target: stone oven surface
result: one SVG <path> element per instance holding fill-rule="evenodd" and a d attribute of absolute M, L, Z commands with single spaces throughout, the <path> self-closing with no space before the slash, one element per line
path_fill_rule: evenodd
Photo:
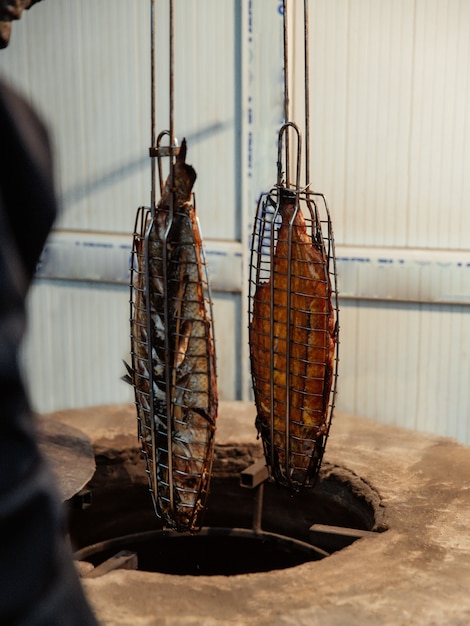
<path fill-rule="evenodd" d="M 355 416 L 336 412 L 325 454 L 325 462 L 345 467 L 372 485 L 381 494 L 387 532 L 363 539 L 325 559 L 284 570 L 237 576 L 190 577 L 126 570 L 112 572 L 100 578 L 83 580 L 85 590 L 103 625 L 233 626 L 398 625 L 468 625 L 470 617 L 470 448 L 459 445 L 452 440 L 383 425 Z M 133 405 L 118 405 L 59 412 L 47 416 L 83 430 L 90 438 L 96 451 L 109 439 L 115 444 L 135 435 L 135 414 Z M 217 444 L 254 443 L 256 436 L 253 405 L 243 403 L 221 403 Z"/>

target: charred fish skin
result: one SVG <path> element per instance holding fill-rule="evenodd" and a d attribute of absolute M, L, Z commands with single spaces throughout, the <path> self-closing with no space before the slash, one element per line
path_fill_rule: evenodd
<path fill-rule="evenodd" d="M 134 292 L 134 312 L 131 335 L 134 357 L 134 385 L 142 449 L 147 461 L 147 470 L 157 509 L 167 526 L 179 530 L 195 530 L 209 489 L 217 409 L 217 394 L 214 341 L 210 314 L 208 310 L 207 281 L 205 277 L 201 238 L 192 199 L 192 187 L 196 178 L 195 170 L 185 163 L 187 143 L 183 141 L 174 166 L 173 181 L 167 180 L 153 220 L 148 213 L 143 229 L 148 235 L 148 253 L 139 251 L 143 240 L 135 244 L 137 264 L 141 268 L 136 273 Z M 169 230 L 171 193 L 174 197 Z M 148 269 L 148 286 L 143 285 L 146 269 Z M 147 296 L 151 315 L 147 320 Z M 147 375 L 150 363 L 152 376 Z M 147 339 L 150 328 L 151 342 Z M 153 348 L 150 358 L 149 345 Z"/>
<path fill-rule="evenodd" d="M 306 223 L 300 208 L 288 195 L 281 197 L 279 212 L 282 221 L 277 236 L 269 279 L 257 284 L 253 297 L 252 314 L 249 328 L 251 365 L 257 417 L 256 425 L 263 442 L 266 458 L 274 478 L 279 482 L 290 486 L 306 484 L 314 473 L 323 448 L 327 429 L 327 413 L 332 383 L 335 348 L 334 316 L 331 301 L 331 288 L 325 251 L 308 233 Z M 273 423 L 271 426 L 271 407 L 273 411 Z"/>

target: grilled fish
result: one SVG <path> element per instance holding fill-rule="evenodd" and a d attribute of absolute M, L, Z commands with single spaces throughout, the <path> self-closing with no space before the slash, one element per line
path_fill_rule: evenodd
<path fill-rule="evenodd" d="M 134 242 L 135 267 L 133 271 L 131 335 L 133 362 L 132 375 L 138 416 L 139 434 L 157 510 L 167 526 L 182 531 L 196 529 L 209 487 L 217 412 L 217 393 L 214 343 L 211 318 L 208 312 L 201 237 L 192 200 L 192 189 L 196 176 L 194 169 L 186 163 L 186 143 L 184 139 L 174 165 L 173 181 L 167 180 L 153 218 L 148 208 L 141 213 Z"/>
<path fill-rule="evenodd" d="M 327 428 L 327 413 L 332 382 L 335 347 L 335 323 L 331 301 L 331 287 L 323 245 L 314 242 L 307 232 L 306 223 L 301 210 L 290 196 L 282 197 L 279 211 L 282 221 L 276 242 L 269 280 L 259 284 L 254 292 L 252 316 L 249 330 L 252 374 L 257 414 L 256 424 L 263 441 L 268 464 L 273 460 L 272 474 L 281 482 L 305 483 L 314 470 Z M 271 429 L 271 404 L 273 409 L 273 443 Z M 289 230 L 291 234 L 291 246 L 289 255 Z"/>

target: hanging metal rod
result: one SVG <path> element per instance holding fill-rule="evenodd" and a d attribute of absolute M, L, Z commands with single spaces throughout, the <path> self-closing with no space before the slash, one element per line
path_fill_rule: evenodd
<path fill-rule="evenodd" d="M 303 33 L 304 55 L 304 127 L 305 137 L 305 184 L 309 185 L 310 159 L 310 82 L 309 77 L 310 69 L 309 36 L 309 9 L 308 4 L 309 0 L 304 0 L 303 7 Z M 289 39 L 289 15 L 288 0 L 283 0 L 283 51 L 284 73 L 284 120 L 285 126 L 291 122 L 290 115 L 290 93 L 289 82 L 290 78 Z M 285 154 L 286 180 L 290 181 L 290 173 L 289 160 L 290 148 L 289 133 L 287 133 L 284 140 Z"/>

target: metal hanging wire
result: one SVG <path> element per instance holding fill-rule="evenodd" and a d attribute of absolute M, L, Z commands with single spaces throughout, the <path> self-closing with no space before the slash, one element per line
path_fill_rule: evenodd
<path fill-rule="evenodd" d="M 146 465 L 150 490 L 157 515 L 163 518 L 164 526 L 181 531 L 198 531 L 209 488 L 213 455 L 217 399 L 212 304 L 206 263 L 192 189 L 196 176 L 194 169 L 186 163 L 186 140 L 179 147 L 174 132 L 174 2 L 169 0 L 169 129 L 156 133 L 156 37 L 157 29 L 156 0 L 151 0 L 151 145 L 150 149 L 152 186 L 150 208 L 139 207 L 136 217 L 132 252 L 130 312 L 132 365 L 130 375 L 134 386 L 139 436 Z M 168 158 L 168 177 L 163 180 L 163 161 Z"/>
<path fill-rule="evenodd" d="M 272 477 L 279 483 L 294 489 L 313 484 L 320 468 L 333 413 L 338 371 L 338 299 L 333 230 L 325 195 L 312 191 L 310 182 L 309 57 L 308 41 L 309 33 L 308 0 L 304 1 L 303 14 L 304 38 L 304 94 L 306 147 L 305 154 L 305 184 L 301 186 L 302 135 L 300 129 L 289 117 L 289 37 L 287 0 L 283 2 L 284 85 L 284 122 L 278 135 L 277 180 L 272 190 L 260 197 L 254 222 L 250 260 L 249 313 L 250 360 L 257 415 L 256 424 L 264 446 L 266 461 Z"/>

